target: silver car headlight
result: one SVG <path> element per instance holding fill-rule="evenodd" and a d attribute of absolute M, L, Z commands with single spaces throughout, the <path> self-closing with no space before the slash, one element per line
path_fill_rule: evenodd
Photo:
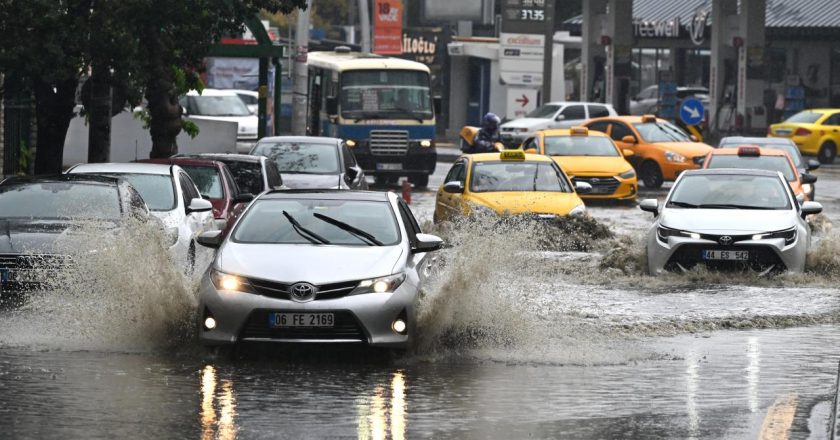
<path fill-rule="evenodd" d="M 217 289 L 250 293 L 255 293 L 250 283 L 246 278 L 235 275 L 229 274 L 212 269 L 210 273 L 210 279 L 212 283 Z"/>
<path fill-rule="evenodd" d="M 793 228 L 785 230 L 760 234 L 753 235 L 752 239 L 755 240 L 770 239 L 783 238 L 785 241 L 785 245 L 789 245 L 795 242 L 797 237 L 797 228 L 793 226 Z"/>
<path fill-rule="evenodd" d="M 659 226 L 657 229 L 657 237 L 662 243 L 667 243 L 669 237 L 682 237 L 696 239 L 701 239 L 701 234 L 697 233 L 668 228 L 667 227 Z"/>
<path fill-rule="evenodd" d="M 585 204 L 581 203 L 571 210 L 568 215 L 574 217 L 581 217 L 585 215 L 586 211 L 586 209 Z"/>
<path fill-rule="evenodd" d="M 685 162 L 686 158 L 682 155 L 678 153 L 671 151 L 665 151 L 665 158 L 670 162 L 678 163 Z"/>
<path fill-rule="evenodd" d="M 350 295 L 373 293 L 392 293 L 402 284 L 406 277 L 404 273 L 397 274 L 384 277 L 369 279 L 361 281 L 354 290 L 350 292 Z"/>
<path fill-rule="evenodd" d="M 628 179 L 635 178 L 636 176 L 636 172 L 632 168 L 618 175 L 619 178 L 624 179 Z"/>

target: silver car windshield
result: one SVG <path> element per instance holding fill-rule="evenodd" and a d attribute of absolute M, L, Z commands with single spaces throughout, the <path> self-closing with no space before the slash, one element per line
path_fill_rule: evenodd
<path fill-rule="evenodd" d="M 687 176 L 683 177 L 674 188 L 667 205 L 668 208 L 738 209 L 786 210 L 791 208 L 788 192 L 781 181 L 775 177 L 767 176 L 720 174 L 707 174 Z"/>
<path fill-rule="evenodd" d="M 121 213 L 120 197 L 116 186 L 107 185 L 64 182 L 14 184 L 0 186 L 0 218 L 9 219 L 45 220 L 88 219 L 115 221 L 120 219 Z"/>
<path fill-rule="evenodd" d="M 345 200 L 288 199 L 286 200 L 257 200 L 249 209 L 237 226 L 232 237 L 234 242 L 243 243 L 282 244 L 380 245 L 396 245 L 400 239 L 399 230 L 390 204 L 386 202 Z"/>

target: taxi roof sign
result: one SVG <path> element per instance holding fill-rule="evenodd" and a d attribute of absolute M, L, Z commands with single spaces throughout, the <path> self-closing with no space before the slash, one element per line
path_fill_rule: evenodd
<path fill-rule="evenodd" d="M 500 152 L 500 160 L 505 161 L 523 161 L 526 159 L 525 152 L 519 148 L 515 150 L 504 150 Z"/>
<path fill-rule="evenodd" d="M 642 122 L 645 123 L 656 122 L 656 116 L 651 114 L 647 114 L 642 116 Z"/>
<path fill-rule="evenodd" d="M 761 157 L 761 151 L 760 146 L 748 145 L 746 146 L 742 146 L 738 148 L 738 156 L 747 157 Z"/>
<path fill-rule="evenodd" d="M 576 135 L 581 136 L 587 136 L 589 133 L 589 128 L 580 126 L 570 127 L 570 134 L 574 136 Z"/>

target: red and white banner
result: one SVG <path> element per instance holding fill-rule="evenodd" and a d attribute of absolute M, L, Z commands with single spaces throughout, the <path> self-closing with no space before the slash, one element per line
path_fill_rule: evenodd
<path fill-rule="evenodd" d="M 402 55 L 401 43 L 403 11 L 402 0 L 374 0 L 374 13 L 373 52 L 378 54 L 389 55 Z"/>

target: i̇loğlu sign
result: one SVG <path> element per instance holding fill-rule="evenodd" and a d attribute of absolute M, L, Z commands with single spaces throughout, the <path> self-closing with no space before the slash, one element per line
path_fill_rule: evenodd
<path fill-rule="evenodd" d="M 688 21 L 685 25 L 682 25 L 679 17 L 665 20 L 650 20 L 634 19 L 633 24 L 634 36 L 638 38 L 672 38 L 677 39 L 688 36 L 694 44 L 700 46 L 705 42 L 705 35 L 708 24 L 709 11 L 698 10 Z"/>

